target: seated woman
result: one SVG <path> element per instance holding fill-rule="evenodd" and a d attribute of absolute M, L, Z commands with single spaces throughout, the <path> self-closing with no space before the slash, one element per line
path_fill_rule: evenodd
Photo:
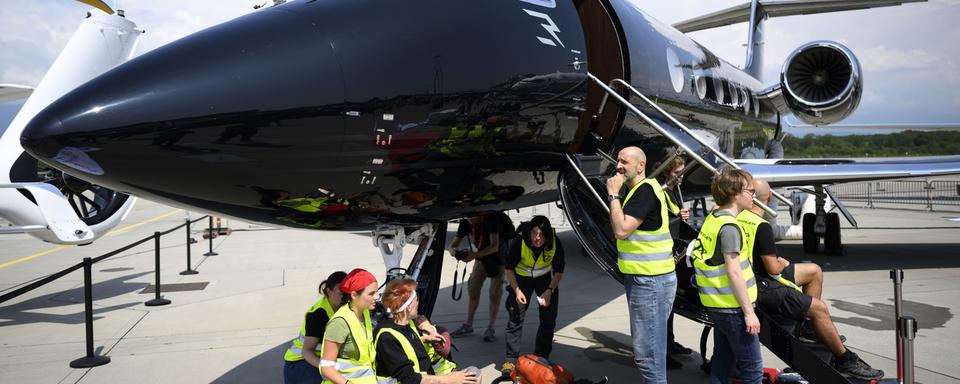
<path fill-rule="evenodd" d="M 298 337 L 292 341 L 290 348 L 284 353 L 284 384 L 310 383 L 314 384 L 322 381 L 319 369 L 321 351 L 320 344 L 326 326 L 329 320 L 340 307 L 342 303 L 342 297 L 339 287 L 346 275 L 344 271 L 338 271 L 331 274 L 327 279 L 320 283 L 319 290 L 322 296 L 306 313 Z"/>
<path fill-rule="evenodd" d="M 323 384 L 377 384 L 373 366 L 374 351 L 373 342 L 373 328 L 369 311 L 376 306 L 378 284 L 376 278 L 366 270 L 357 268 L 350 272 L 341 283 L 339 289 L 344 295 L 343 299 L 344 303 L 328 322 L 324 335 L 320 372 L 324 378 Z"/>
<path fill-rule="evenodd" d="M 375 343 L 376 347 L 376 361 L 375 366 L 378 382 L 382 384 L 476 384 L 480 382 L 479 370 L 474 367 L 455 372 L 456 365 L 440 356 L 431 343 L 443 340 L 429 322 L 421 318 L 419 325 L 413 320 L 418 318 L 417 311 L 419 304 L 416 293 L 416 281 L 407 279 L 393 280 L 386 287 L 382 301 L 393 319 L 385 319 L 380 325 L 376 333 Z M 428 334 L 421 337 L 421 330 Z"/>

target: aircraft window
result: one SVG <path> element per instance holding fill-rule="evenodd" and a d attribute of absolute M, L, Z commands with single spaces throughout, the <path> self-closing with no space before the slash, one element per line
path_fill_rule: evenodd
<path fill-rule="evenodd" d="M 731 97 L 730 105 L 736 107 L 740 105 L 740 94 L 739 89 L 736 85 L 732 83 L 728 83 L 729 88 L 729 92 Z"/>
<path fill-rule="evenodd" d="M 741 93 L 741 98 L 745 115 L 749 116 L 751 105 L 751 99 L 746 91 L 742 90 L 741 89 L 742 95 Z"/>
<path fill-rule="evenodd" d="M 694 91 L 700 100 L 706 99 L 708 89 L 707 88 L 707 82 L 708 84 L 707 78 L 701 75 L 693 75 L 692 86 L 693 84 Z"/>
<path fill-rule="evenodd" d="M 722 103 L 724 98 L 724 93 L 723 80 L 713 77 L 710 82 L 712 92 L 708 92 L 708 98 L 718 103 Z"/>
<path fill-rule="evenodd" d="M 716 88 L 719 90 L 718 101 L 719 102 L 724 105 L 731 105 L 731 99 L 732 97 L 730 93 L 726 91 L 729 87 L 729 83 L 725 80 L 719 80 L 720 85 Z"/>

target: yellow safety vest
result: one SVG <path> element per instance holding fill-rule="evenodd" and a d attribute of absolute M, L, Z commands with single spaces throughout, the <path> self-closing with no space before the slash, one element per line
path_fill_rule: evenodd
<path fill-rule="evenodd" d="M 699 296 L 704 306 L 714 308 L 740 308 L 727 274 L 726 264 L 722 255 L 719 255 L 719 264 L 715 266 L 708 265 L 707 261 L 712 260 L 717 253 L 716 246 L 720 230 L 725 225 L 732 225 L 740 231 L 742 241 L 739 256 L 741 274 L 746 283 L 749 298 L 752 303 L 756 301 L 757 295 L 756 282 L 750 259 L 751 249 L 747 247 L 747 236 L 734 217 L 726 215 L 717 216 L 710 212 L 703 224 L 697 239 L 698 244 L 694 249 L 692 254 L 696 281 L 699 291 Z"/>
<path fill-rule="evenodd" d="M 667 206 L 669 212 L 675 216 L 679 216 L 680 211 L 680 207 L 675 203 L 673 201 L 670 197 L 666 189 L 662 189 Z M 678 186 L 674 188 L 679 188 Z"/>
<path fill-rule="evenodd" d="M 545 247 L 542 253 L 541 257 L 537 258 L 532 249 L 527 244 L 525 239 L 521 239 L 521 256 L 520 261 L 514 270 L 517 275 L 527 277 L 539 277 L 548 274 L 552 271 L 552 263 L 556 250 L 556 235 L 554 230 L 553 243 L 548 251 Z"/>
<path fill-rule="evenodd" d="M 341 306 L 331 319 L 342 318 L 347 322 L 351 335 L 357 346 L 359 354 L 359 360 L 338 358 L 336 364 L 338 372 L 355 384 L 376 384 L 377 380 L 374 371 L 375 351 L 373 342 L 372 325 L 369 310 L 363 310 L 364 324 L 360 323 L 353 311 L 346 304 Z M 325 378 L 322 384 L 332 384 L 332 381 Z"/>
<path fill-rule="evenodd" d="M 752 255 L 753 252 L 757 231 L 760 224 L 765 223 L 769 223 L 767 220 L 753 212 L 748 210 L 743 210 L 737 215 L 737 220 L 744 232 L 747 234 L 745 242 Z M 802 289 L 793 282 L 783 277 L 782 274 L 770 274 L 769 276 L 778 282 L 785 286 L 793 288 L 798 291 L 802 292 Z M 753 255 L 762 257 L 764 255 Z"/>
<path fill-rule="evenodd" d="M 399 342 L 406 356 L 413 364 L 414 371 L 422 375 L 428 373 L 421 369 L 418 358 L 412 344 L 409 341 L 403 334 L 389 327 L 382 327 L 376 337 L 375 345 L 379 345 L 379 341 L 382 334 L 389 333 Z M 456 365 L 452 362 L 448 361 L 438 354 L 430 343 L 423 343 L 422 338 L 420 341 L 427 351 L 435 374 L 441 375 L 450 373 L 456 369 Z M 377 382 L 380 384 L 395 384 L 399 382 L 395 378 L 377 375 Z M 419 335 L 419 331 L 412 320 L 408 324 L 413 331 L 415 335 Z"/>
<path fill-rule="evenodd" d="M 284 359 L 286 361 L 293 362 L 303 360 L 303 353 L 302 351 L 305 338 L 305 333 L 306 319 L 308 315 L 317 311 L 318 310 L 323 309 L 329 319 L 334 316 L 334 312 L 327 298 L 325 297 L 317 301 L 307 312 L 304 316 L 304 321 L 301 327 L 298 338 L 294 339 L 290 348 L 285 352 Z M 318 344 L 314 352 L 318 357 L 322 355 L 322 340 Z"/>
<path fill-rule="evenodd" d="M 626 240 L 617 239 L 618 261 L 619 272 L 626 274 L 651 275 L 659 275 L 673 272 L 675 268 L 675 261 L 673 257 L 673 240 L 670 233 L 667 212 L 668 208 L 663 191 L 659 183 L 654 179 L 645 179 L 631 189 L 622 203 L 623 208 L 641 185 L 647 184 L 651 186 L 660 204 L 661 227 L 651 231 L 634 230 Z"/>

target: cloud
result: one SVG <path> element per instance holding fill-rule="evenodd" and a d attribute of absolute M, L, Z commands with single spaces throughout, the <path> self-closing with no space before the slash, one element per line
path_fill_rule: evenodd
<path fill-rule="evenodd" d="M 883 45 L 879 45 L 859 50 L 857 55 L 864 69 L 868 68 L 873 71 L 878 72 L 909 69 L 913 70 L 920 69 L 927 69 L 933 67 L 942 67 L 947 65 L 947 60 L 943 59 L 940 55 L 929 52 L 925 49 L 919 48 L 915 48 L 907 50 L 887 47 Z"/>

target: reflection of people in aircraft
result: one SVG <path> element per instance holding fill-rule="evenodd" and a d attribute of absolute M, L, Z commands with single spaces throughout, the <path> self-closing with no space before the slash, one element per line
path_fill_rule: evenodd
<path fill-rule="evenodd" d="M 321 350 L 319 342 L 323 337 L 325 328 L 329 320 L 340 307 L 342 303 L 342 296 L 339 290 L 339 285 L 346 276 L 346 272 L 338 271 L 331 274 L 327 279 L 320 283 L 319 290 L 323 297 L 312 306 L 306 313 L 297 339 L 294 339 L 289 349 L 284 353 L 284 384 L 315 384 L 323 381 L 319 371 Z"/>
<path fill-rule="evenodd" d="M 480 377 L 464 370 L 456 371 L 457 365 L 437 353 L 433 343 L 446 341 L 425 318 L 417 324 L 419 301 L 416 292 L 416 281 L 407 279 L 398 279 L 390 282 L 385 289 L 382 301 L 384 306 L 391 315 L 393 319 L 385 319 L 378 327 L 375 338 L 376 350 L 376 370 L 379 383 L 439 383 L 446 384 L 479 383 Z"/>
<path fill-rule="evenodd" d="M 515 364 L 520 354 L 520 345 L 525 315 L 531 300 L 538 303 L 540 323 L 537 332 L 534 351 L 535 355 L 549 359 L 552 348 L 559 302 L 558 286 L 562 278 L 565 264 L 565 258 L 562 245 L 548 219 L 543 216 L 535 216 L 528 222 L 520 225 L 521 236 L 513 241 L 506 256 L 505 277 L 510 286 L 506 303 L 509 318 L 505 333 L 507 363 Z"/>
<path fill-rule="evenodd" d="M 684 207 L 682 197 L 680 194 L 680 185 L 682 182 L 683 174 L 685 167 L 685 160 L 679 156 L 674 158 L 671 164 L 666 171 L 662 172 L 657 178 L 661 184 L 666 195 L 665 201 L 668 206 L 668 211 L 669 229 L 673 238 L 678 238 L 680 231 L 680 221 L 689 219 L 690 213 L 689 208 Z M 667 325 L 667 353 L 666 364 L 668 369 L 679 369 L 683 367 L 681 362 L 668 355 L 689 355 L 692 351 L 676 341 L 673 329 L 674 314 L 671 312 L 668 318 Z"/>
<path fill-rule="evenodd" d="M 325 330 L 320 371 L 324 379 L 323 384 L 345 384 L 349 382 L 355 384 L 378 384 L 373 369 L 375 349 L 370 311 L 376 306 L 378 284 L 376 278 L 366 270 L 357 268 L 351 271 L 340 284 L 340 291 L 343 295 L 344 303 L 329 321 Z"/>
<path fill-rule="evenodd" d="M 817 339 L 823 342 L 834 355 L 834 367 L 844 375 L 864 380 L 879 379 L 883 377 L 883 371 L 871 367 L 860 359 L 856 354 L 845 347 L 842 339 L 833 323 L 826 304 L 818 298 L 800 292 L 800 288 L 782 275 L 789 262 L 778 256 L 772 230 L 770 224 L 762 218 L 763 210 L 754 204 L 750 209 L 740 213 L 737 218 L 746 235 L 746 246 L 752 250 L 753 264 L 759 288 L 758 304 L 762 310 L 777 319 L 801 321 L 807 316 L 812 324 Z M 753 184 L 758 200 L 764 203 L 769 202 L 771 195 L 769 185 L 763 179 L 755 179 Z"/>
<path fill-rule="evenodd" d="M 277 206 L 290 208 L 297 211 L 307 213 L 313 213 L 338 214 L 349 210 L 350 206 L 349 201 L 338 198 L 332 198 L 325 196 L 317 197 L 304 197 L 281 200 L 277 200 L 274 202 Z"/>
<path fill-rule="evenodd" d="M 495 325 L 503 290 L 504 265 L 499 252 L 501 246 L 499 221 L 494 214 L 489 214 L 471 217 L 460 221 L 456 236 L 452 241 L 450 253 L 462 261 L 468 262 L 476 259 L 468 283 L 468 293 L 469 299 L 467 317 L 463 325 L 458 329 L 451 333 L 451 336 L 458 337 L 473 334 L 473 324 L 474 316 L 479 305 L 481 290 L 485 280 L 490 279 L 489 296 L 489 306 L 490 314 L 488 326 L 483 336 L 484 341 L 491 342 L 495 340 Z M 465 238 L 469 248 L 465 253 L 465 257 L 457 257 L 457 250 Z"/>
<path fill-rule="evenodd" d="M 750 239 L 745 236 L 736 219 L 741 210 L 750 209 L 755 192 L 750 174 L 742 170 L 726 168 L 718 173 L 711 184 L 711 193 L 717 205 L 716 209 L 708 214 L 702 226 L 692 254 L 700 300 L 707 310 L 714 324 L 714 345 L 710 376 L 710 383 L 728 383 L 734 362 L 743 383 L 760 384 L 762 377 L 762 360 L 759 338 L 760 324 L 753 305 L 757 299 L 756 281 L 749 257 L 752 250 L 747 245 Z"/>
<path fill-rule="evenodd" d="M 626 147 L 618 153 L 617 173 L 607 181 L 608 197 L 611 215 L 610 222 L 617 240 L 618 268 L 623 275 L 628 302 L 635 361 L 640 371 L 644 383 L 666 383 L 667 320 L 672 308 L 677 286 L 673 253 L 673 241 L 668 228 L 667 203 L 660 184 L 654 179 L 647 179 L 645 175 L 646 155 L 639 147 Z M 625 185 L 628 191 L 620 204 L 621 188 Z"/>

